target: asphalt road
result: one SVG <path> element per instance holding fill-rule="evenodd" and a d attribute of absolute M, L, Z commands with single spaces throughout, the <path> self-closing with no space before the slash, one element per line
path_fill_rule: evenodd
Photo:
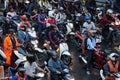
<path fill-rule="evenodd" d="M 72 44 L 70 43 L 69 45 L 70 51 L 72 55 L 72 63 L 73 63 L 71 67 L 73 75 L 74 75 L 75 79 L 76 80 L 98 80 L 99 78 L 99 70 L 95 69 L 91 69 L 91 74 L 89 75 L 86 74 L 86 70 L 83 68 L 84 64 L 79 62 L 79 58 L 78 57 L 80 53 L 80 51 L 77 51 L 76 47 Z"/>

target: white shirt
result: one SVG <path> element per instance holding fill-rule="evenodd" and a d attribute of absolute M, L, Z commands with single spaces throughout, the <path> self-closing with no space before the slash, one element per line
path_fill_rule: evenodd
<path fill-rule="evenodd" d="M 83 27 L 82 33 L 84 33 L 85 30 L 95 30 L 96 28 L 94 23 L 92 21 L 89 25 L 87 22 L 84 22 Z"/>
<path fill-rule="evenodd" d="M 26 72 L 30 74 L 34 74 L 35 70 L 38 66 L 36 62 L 33 62 L 30 66 L 30 63 L 29 62 L 25 62 L 24 67 L 26 70 Z"/>

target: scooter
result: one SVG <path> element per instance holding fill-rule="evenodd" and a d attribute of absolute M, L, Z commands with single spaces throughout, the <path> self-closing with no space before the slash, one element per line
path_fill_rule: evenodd
<path fill-rule="evenodd" d="M 32 46 L 31 45 L 30 49 L 31 47 L 30 52 L 34 53 L 35 56 L 38 64 L 39 66 L 43 66 L 43 62 L 47 60 L 48 59 L 47 55 L 48 57 L 47 53 L 48 52 L 44 49 L 39 48 L 38 44 L 39 46 L 38 38 L 36 32 L 34 28 L 31 29 L 28 29 L 28 33 L 32 38 L 32 40 L 30 42 Z"/>
<path fill-rule="evenodd" d="M 59 45 L 58 51 L 59 55 L 59 56 L 65 65 L 70 65 L 71 63 L 71 59 L 72 61 L 71 55 L 69 50 L 68 45 L 65 41 L 61 41 Z"/>
<path fill-rule="evenodd" d="M 104 57 L 103 57 L 104 52 L 101 50 L 101 40 L 98 40 L 96 39 L 96 41 L 98 41 L 98 42 L 96 42 L 96 45 L 95 48 L 96 48 L 96 50 L 94 50 L 94 52 L 93 52 L 93 57 L 92 58 L 93 59 L 93 63 L 92 63 L 94 68 L 101 69 L 101 67 L 102 65 L 101 65 L 103 62 L 102 61 L 104 61 Z M 85 64 L 87 64 L 87 56 L 86 56 L 87 54 L 86 53 L 85 47 L 83 46 L 81 48 L 82 48 L 82 54 L 79 55 L 79 60 L 80 62 L 83 61 Z M 98 38 L 99 39 L 99 38 Z M 100 41 L 100 42 L 99 42 Z"/>
<path fill-rule="evenodd" d="M 13 60 L 11 59 L 13 61 L 13 65 L 12 63 L 11 68 L 17 70 L 17 69 L 19 66 L 23 66 L 24 62 L 28 61 L 27 60 L 26 55 L 21 54 L 18 50 L 14 50 L 14 52 L 12 56 L 15 58 Z"/>
<path fill-rule="evenodd" d="M 73 23 L 68 22 L 66 26 L 67 30 L 66 35 L 69 37 L 68 40 L 69 38 L 71 42 L 75 43 L 75 44 L 79 50 L 81 49 L 81 45 L 83 40 L 82 41 L 82 37 L 79 31 L 77 29 L 74 33 L 73 27 Z"/>

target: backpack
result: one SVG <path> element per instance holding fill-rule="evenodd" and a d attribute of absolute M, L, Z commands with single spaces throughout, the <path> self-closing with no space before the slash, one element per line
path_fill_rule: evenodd
<path fill-rule="evenodd" d="M 86 51 L 88 46 L 87 43 L 88 37 L 86 39 L 85 37 L 84 45 Z M 92 38 L 88 38 L 91 40 L 92 42 Z"/>

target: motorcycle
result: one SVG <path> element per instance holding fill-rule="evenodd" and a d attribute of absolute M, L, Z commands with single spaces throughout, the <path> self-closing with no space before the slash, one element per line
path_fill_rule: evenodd
<path fill-rule="evenodd" d="M 74 33 L 73 27 L 73 23 L 67 23 L 66 28 L 67 28 L 67 32 L 66 33 L 69 38 L 67 39 L 70 39 L 71 42 L 75 43 L 75 44 L 77 47 L 79 51 L 81 49 L 81 45 L 83 40 L 82 41 L 82 37 L 79 31 L 77 30 L 76 29 Z"/>
<path fill-rule="evenodd" d="M 59 58 L 60 57 L 64 64 L 69 65 L 71 64 L 71 59 L 72 61 L 71 55 L 69 51 L 68 45 L 65 41 L 61 41 L 59 45 L 59 48 L 57 50 L 59 54 Z"/>
<path fill-rule="evenodd" d="M 103 34 L 103 37 L 105 41 L 106 42 L 108 43 L 109 42 L 109 45 L 119 44 L 119 40 L 120 40 L 119 34 L 120 35 L 120 29 L 110 24 L 106 25 L 105 28 L 103 28 L 103 31 L 102 31 L 103 33 L 102 34 Z M 107 34 L 105 32 L 107 32 Z M 105 34 L 104 33 L 105 33 Z"/>
<path fill-rule="evenodd" d="M 40 65 L 38 66 L 43 66 L 43 62 L 47 60 L 48 60 L 48 55 L 46 50 L 39 48 L 38 44 L 39 46 L 39 43 L 38 38 L 36 32 L 34 28 L 30 29 L 28 29 L 28 33 L 32 38 L 30 42 L 31 45 L 29 51 L 27 52 L 31 52 L 35 55 L 37 63 Z"/>
<path fill-rule="evenodd" d="M 92 65 L 94 68 L 101 69 L 104 59 L 104 53 L 101 48 L 101 38 L 99 40 L 99 38 L 95 40 L 99 42 L 96 42 L 96 47 L 95 45 L 96 50 L 94 50 L 92 59 L 93 61 Z M 80 62 L 83 61 L 86 65 L 87 63 L 87 56 L 86 51 L 84 46 L 81 46 L 82 52 L 79 56 L 79 60 Z"/>

